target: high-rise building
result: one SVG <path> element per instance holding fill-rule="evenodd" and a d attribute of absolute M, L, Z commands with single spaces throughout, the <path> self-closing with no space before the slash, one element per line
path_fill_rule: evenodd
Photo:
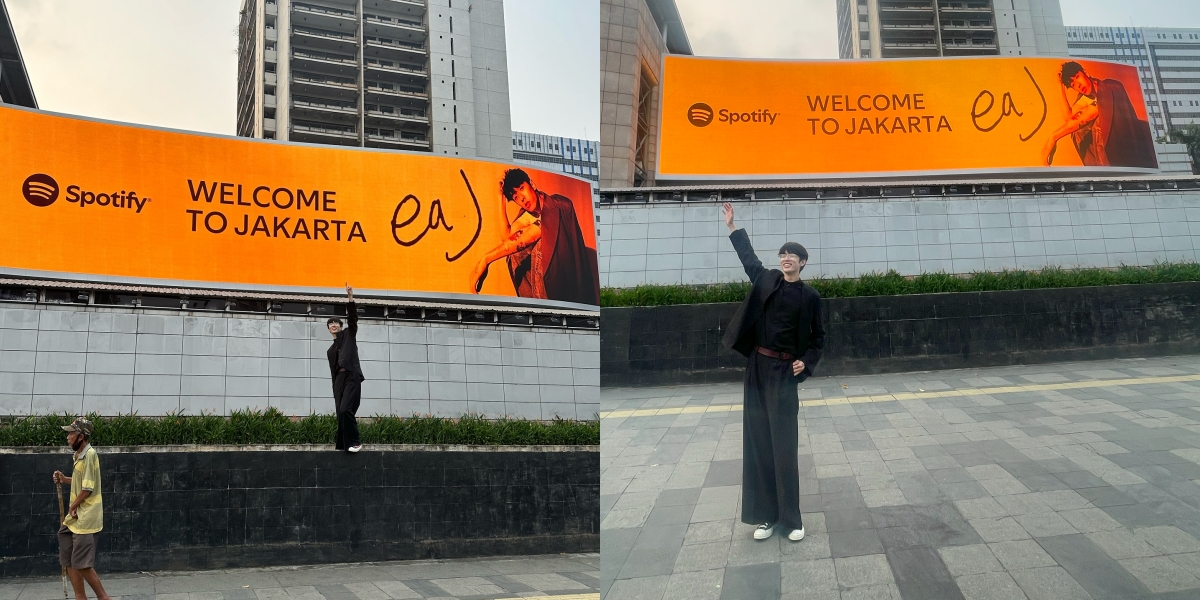
<path fill-rule="evenodd" d="M 837 0 L 840 58 L 886 58 L 993 55 L 1067 55 L 1067 44 L 1058 0 Z"/>
<path fill-rule="evenodd" d="M 512 135 L 512 153 L 514 162 L 549 171 L 558 171 L 579 176 L 592 181 L 595 187 L 599 182 L 599 142 L 575 138 L 570 138 L 514 131 Z"/>
<path fill-rule="evenodd" d="M 242 136 L 303 142 L 431 152 L 453 156 L 511 160 L 511 132 L 503 8 L 503 0 L 244 0 L 239 29 L 239 52 L 237 132 Z"/>
<path fill-rule="evenodd" d="M 666 54 L 693 54 L 675 0 L 601 0 L 601 125 L 601 187 L 624 187 L 653 185 L 656 171 L 656 149 L 662 58 Z"/>
<path fill-rule="evenodd" d="M 13 104 L 37 109 L 37 104 L 8 13 L 3 0 L 0 0 L 0 103 Z"/>
<path fill-rule="evenodd" d="M 1170 129 L 1179 129 L 1191 124 L 1200 123 L 1200 52 L 1200 29 L 1133 28 L 1129 27 L 1073 27 L 1066 27 L 1069 53 L 1072 57 L 1099 59 L 1122 62 L 1138 68 L 1149 115 L 1150 124 L 1156 138 L 1165 136 Z"/>

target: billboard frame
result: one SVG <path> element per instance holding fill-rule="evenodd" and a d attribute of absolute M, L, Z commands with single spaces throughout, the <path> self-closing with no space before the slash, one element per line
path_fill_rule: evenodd
<path fill-rule="evenodd" d="M 961 177 L 984 177 L 998 175 L 1018 175 L 1041 179 L 1059 177 L 1085 177 L 1103 175 L 1118 177 L 1133 175 L 1156 175 L 1162 173 L 1161 169 L 1150 169 L 1134 167 L 1033 167 L 982 169 L 964 169 L 862 172 L 766 174 L 728 174 L 688 175 L 664 173 L 660 170 L 663 132 L 662 124 L 664 108 L 663 91 L 667 77 L 666 63 L 668 58 L 714 60 L 735 62 L 820 63 L 853 62 L 889 62 L 909 60 L 968 61 L 1002 58 L 1021 58 L 997 55 L 963 56 L 907 59 L 903 58 L 831 59 L 756 58 L 713 56 L 688 56 L 664 54 L 659 65 L 663 82 L 660 86 L 658 113 L 658 130 L 655 152 L 655 181 L 678 182 L 690 184 L 701 184 L 707 182 L 721 183 L 734 181 L 795 182 L 838 180 L 901 181 L 919 178 L 935 179 Z M 1130 65 L 1116 61 L 1078 57 L 1030 56 L 1028 58 L 1049 58 L 1088 61 L 1126 67 Z"/>
<path fill-rule="evenodd" d="M 0 275 L 41 280 L 73 281 L 82 283 L 121 284 L 174 288 L 203 289 L 207 288 L 231 291 L 340 296 L 345 294 L 345 289 L 304 286 L 275 285 L 123 276 L 113 276 L 74 272 L 21 269 L 0 265 Z M 153 131 L 233 141 L 305 148 L 317 148 L 410 156 L 420 158 L 449 158 L 487 163 L 512 168 L 533 168 L 526 165 L 485 158 L 437 155 L 432 152 L 344 146 L 254 138 L 125 122 L 6 104 L 2 108 L 40 115 Z M 599 306 L 554 300 L 492 295 L 355 288 L 361 297 L 429 302 L 441 301 L 484 306 L 536 307 L 565 310 L 599 312 Z M 597 204 L 596 192 L 591 181 L 573 174 L 552 172 L 552 174 L 585 183 L 590 191 L 589 202 L 595 211 Z"/>

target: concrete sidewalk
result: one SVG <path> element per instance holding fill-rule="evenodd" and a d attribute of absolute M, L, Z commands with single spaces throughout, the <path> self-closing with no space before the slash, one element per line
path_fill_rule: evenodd
<path fill-rule="evenodd" d="M 807 537 L 797 544 L 777 536 L 759 543 L 750 538 L 755 526 L 740 523 L 742 431 L 741 384 L 602 390 L 601 593 L 607 599 L 886 599 L 927 600 L 944 598 L 1180 600 L 1200 595 L 1200 356 L 838 378 L 816 377 L 802 386 L 799 421 L 801 502 Z"/>
<path fill-rule="evenodd" d="M 451 560 L 411 561 L 224 570 L 220 571 L 150 573 L 105 575 L 101 569 L 101 577 L 106 589 L 115 600 L 398 600 L 402 599 L 479 600 L 514 598 L 569 600 L 597 600 L 599 555 L 583 554 Z M 56 600 L 63 597 L 60 577 L 31 579 L 0 580 L 0 600 Z M 68 583 L 68 598 L 75 599 Z M 87 588 L 89 598 L 95 597 Z"/>

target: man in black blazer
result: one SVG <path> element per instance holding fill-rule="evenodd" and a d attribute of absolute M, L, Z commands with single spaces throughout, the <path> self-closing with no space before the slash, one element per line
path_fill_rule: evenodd
<path fill-rule="evenodd" d="M 356 413 L 360 405 L 361 393 L 361 383 L 365 378 L 361 370 L 356 342 L 357 328 L 357 311 L 353 296 L 353 288 L 347 282 L 346 289 L 348 296 L 348 326 L 343 329 L 342 320 L 331 317 L 327 322 L 327 328 L 334 337 L 334 341 L 327 352 L 332 378 L 337 420 L 336 449 L 356 453 L 362 448 L 356 421 Z"/>
<path fill-rule="evenodd" d="M 724 336 L 723 344 L 748 358 L 744 389 L 742 522 L 759 525 L 753 538 L 765 541 L 779 526 L 793 542 L 804 538 L 804 531 L 798 504 L 799 492 L 797 457 L 797 420 L 799 404 L 797 385 L 811 375 L 821 356 L 824 337 L 819 293 L 799 278 L 808 258 L 807 251 L 799 243 L 787 242 L 779 251 L 780 269 L 766 269 L 757 257 L 745 229 L 735 229 L 733 205 L 725 202 L 723 210 L 731 241 L 753 285 L 744 302 L 734 315 Z"/>

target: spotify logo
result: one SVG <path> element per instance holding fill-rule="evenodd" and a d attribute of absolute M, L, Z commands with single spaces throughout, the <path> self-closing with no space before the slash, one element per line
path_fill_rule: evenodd
<path fill-rule="evenodd" d="M 55 202 L 59 194 L 59 187 L 56 181 L 51 176 L 39 173 L 29 176 L 24 182 L 22 189 L 23 194 L 26 200 L 31 204 L 38 207 L 45 207 Z"/>
<path fill-rule="evenodd" d="M 691 106 L 688 111 L 688 119 L 694 126 L 703 127 L 711 123 L 713 119 L 713 111 L 711 107 L 704 103 L 696 103 Z"/>

